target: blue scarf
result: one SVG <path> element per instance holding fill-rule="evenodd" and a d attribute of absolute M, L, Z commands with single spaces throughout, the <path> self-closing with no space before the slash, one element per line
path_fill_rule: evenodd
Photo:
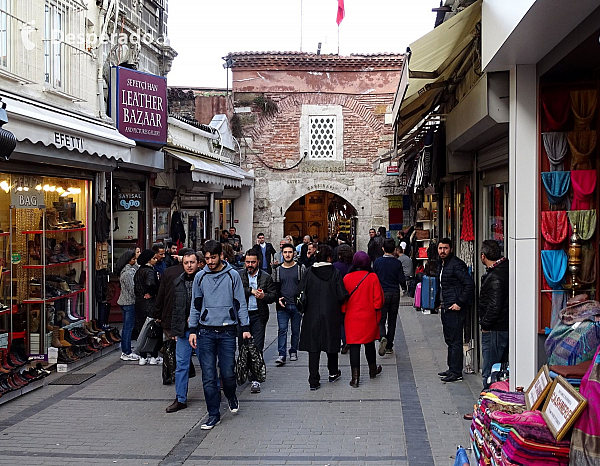
<path fill-rule="evenodd" d="M 568 259 L 566 252 L 563 250 L 542 250 L 541 253 L 542 264 L 544 276 L 548 284 L 553 290 L 562 289 L 562 285 L 564 282 L 565 274 L 567 269 Z"/>
<path fill-rule="evenodd" d="M 542 179 L 547 195 L 549 203 L 554 205 L 559 204 L 563 201 L 570 187 L 570 171 L 554 171 L 550 172 L 541 172 Z"/>

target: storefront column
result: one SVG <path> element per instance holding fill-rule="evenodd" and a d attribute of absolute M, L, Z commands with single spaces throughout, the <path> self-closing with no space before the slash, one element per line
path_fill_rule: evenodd
<path fill-rule="evenodd" d="M 245 250 L 250 249 L 255 243 L 253 236 L 254 204 L 254 186 L 243 186 L 241 189 L 241 194 L 239 198 L 234 201 L 234 220 L 239 220 L 235 225 L 237 234 L 241 236 L 243 245 Z"/>
<path fill-rule="evenodd" d="M 537 90 L 537 78 L 535 65 L 518 65 L 510 70 L 509 168 L 508 225 L 509 238 L 507 251 L 510 262 L 510 376 L 511 391 L 517 386 L 528 386 L 537 371 L 537 324 L 539 300 L 539 291 L 537 244 L 539 227 L 538 196 L 539 185 L 538 174 L 536 104 Z"/>

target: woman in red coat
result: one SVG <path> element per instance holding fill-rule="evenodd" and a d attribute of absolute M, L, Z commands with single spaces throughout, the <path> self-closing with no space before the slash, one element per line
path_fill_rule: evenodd
<path fill-rule="evenodd" d="M 345 321 L 346 341 L 350 349 L 350 361 L 352 373 L 351 386 L 355 388 L 359 387 L 360 369 L 360 344 L 364 345 L 366 358 L 368 362 L 370 378 L 374 378 L 381 372 L 382 368 L 376 364 L 375 340 L 379 340 L 379 322 L 384 299 L 384 295 L 378 278 L 371 268 L 369 255 L 362 251 L 358 251 L 353 258 L 353 264 L 348 273 L 344 278 L 344 284 L 349 296 L 342 308 L 342 312 L 345 313 Z"/>

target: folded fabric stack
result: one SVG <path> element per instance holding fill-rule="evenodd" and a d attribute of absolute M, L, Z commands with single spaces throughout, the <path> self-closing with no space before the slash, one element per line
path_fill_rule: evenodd
<path fill-rule="evenodd" d="M 588 370 L 592 363 L 592 360 L 589 360 L 572 366 L 558 365 L 553 365 L 549 367 L 549 373 L 551 378 L 554 379 L 559 375 L 565 378 L 574 388 L 578 389 L 581 384 L 582 379 Z"/>

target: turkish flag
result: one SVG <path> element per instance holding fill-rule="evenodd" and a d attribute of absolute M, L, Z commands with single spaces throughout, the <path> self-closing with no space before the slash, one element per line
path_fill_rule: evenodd
<path fill-rule="evenodd" d="M 344 1 L 345 0 L 338 0 L 338 6 L 337 17 L 336 21 L 338 26 L 339 26 L 345 16 Z"/>

